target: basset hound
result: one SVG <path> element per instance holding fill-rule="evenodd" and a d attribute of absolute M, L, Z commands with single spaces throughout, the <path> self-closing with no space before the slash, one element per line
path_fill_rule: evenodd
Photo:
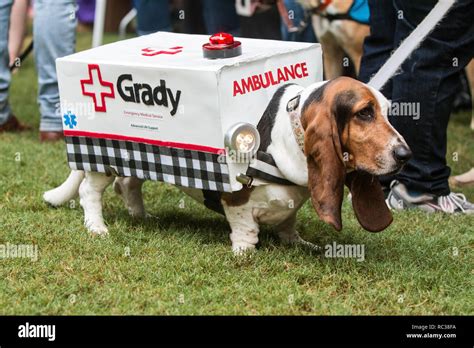
<path fill-rule="evenodd" d="M 260 149 L 272 156 L 279 170 L 292 185 L 281 185 L 260 180 L 260 184 L 231 193 L 216 193 L 216 204 L 223 210 L 231 229 L 232 250 L 237 253 L 254 249 L 257 244 L 260 224 L 274 225 L 282 242 L 293 243 L 303 242 L 295 229 L 297 211 L 309 197 L 320 219 L 337 229 L 342 229 L 341 212 L 345 184 L 352 194 L 352 204 L 357 218 L 362 227 L 371 232 L 379 232 L 392 223 L 392 216 L 385 203 L 381 187 L 376 177 L 397 172 L 412 155 L 404 139 L 387 121 L 388 100 L 379 92 L 360 82 L 347 77 L 341 77 L 334 80 L 317 83 L 305 88 L 295 84 L 284 85 L 275 92 L 257 127 L 261 137 Z M 85 225 L 93 234 L 104 234 L 108 232 L 103 220 L 101 198 L 104 191 L 115 178 L 99 173 L 73 171 L 63 185 L 44 194 L 44 199 L 52 205 L 59 205 L 71 199 L 79 193 L 85 216 Z M 145 211 L 141 194 L 142 181 L 135 178 L 117 178 L 114 185 L 116 193 L 121 194 L 131 215 L 144 216 Z M 181 188 L 185 193 L 202 202 L 205 198 L 201 190 Z"/>

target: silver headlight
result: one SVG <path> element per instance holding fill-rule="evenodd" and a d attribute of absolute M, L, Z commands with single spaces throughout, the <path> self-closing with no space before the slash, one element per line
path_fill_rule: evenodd
<path fill-rule="evenodd" d="M 248 155 L 246 154 L 254 155 L 257 151 L 260 145 L 260 137 L 256 127 L 248 123 L 241 122 L 234 125 L 229 129 L 225 135 L 225 146 L 231 150 L 233 150 L 240 154 Z"/>

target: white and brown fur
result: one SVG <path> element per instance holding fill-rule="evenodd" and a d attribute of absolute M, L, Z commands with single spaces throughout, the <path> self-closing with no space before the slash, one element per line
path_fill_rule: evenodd
<path fill-rule="evenodd" d="M 388 102 L 380 93 L 353 79 L 342 77 L 333 81 L 317 83 L 305 89 L 297 85 L 287 85 L 280 88 L 272 98 L 258 126 L 261 137 L 261 149 L 272 155 L 278 167 L 288 180 L 296 184 L 292 186 L 270 184 L 243 189 L 237 192 L 220 194 L 220 201 L 231 230 L 230 236 L 233 251 L 237 253 L 254 249 L 258 241 L 259 227 L 262 223 L 275 226 L 279 237 L 287 243 L 302 242 L 295 228 L 297 211 L 310 196 L 318 216 L 338 230 L 342 229 L 341 210 L 344 183 L 351 189 L 354 210 L 361 225 L 369 231 L 381 231 L 393 221 L 391 215 L 385 204 L 380 186 L 374 175 L 381 175 L 398 171 L 404 163 L 395 157 L 394 151 L 400 148 L 409 150 L 403 138 L 387 121 Z M 121 195 L 131 215 L 136 216 L 145 216 L 141 190 L 142 181 L 135 178 L 116 178 L 100 173 L 73 171 L 63 185 L 44 194 L 44 200 L 55 206 L 62 204 L 79 194 L 84 213 L 84 224 L 92 234 L 104 235 L 108 233 L 102 214 L 102 193 L 114 181 L 115 191 Z M 301 91 L 301 100 L 298 108 L 305 131 L 305 154 L 299 147 L 294 137 L 286 108 L 287 102 Z M 204 200 L 202 191 L 197 189 L 180 188 L 199 202 Z M 343 151 L 349 154 L 347 159 L 343 158 Z"/>

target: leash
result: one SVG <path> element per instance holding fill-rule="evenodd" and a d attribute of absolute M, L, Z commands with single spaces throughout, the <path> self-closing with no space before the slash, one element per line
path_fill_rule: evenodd
<path fill-rule="evenodd" d="M 30 43 L 21 55 L 16 59 L 20 59 L 20 62 L 23 62 L 31 52 L 32 51 L 34 46 L 34 42 L 32 40 Z M 12 71 L 18 67 L 14 63 L 9 67 L 10 71 Z"/>
<path fill-rule="evenodd" d="M 380 90 L 396 73 L 398 69 L 408 57 L 421 43 L 449 11 L 456 1 L 457 0 L 439 0 L 435 6 L 415 29 L 401 44 L 391 56 L 379 70 L 371 79 L 368 83 L 368 85 L 378 90 Z"/>

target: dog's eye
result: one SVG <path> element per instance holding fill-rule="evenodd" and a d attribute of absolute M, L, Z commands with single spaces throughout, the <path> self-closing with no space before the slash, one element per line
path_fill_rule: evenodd
<path fill-rule="evenodd" d="M 356 115 L 359 118 L 363 120 L 370 120 L 374 118 L 374 113 L 372 108 L 371 107 L 367 107 L 357 112 Z"/>

